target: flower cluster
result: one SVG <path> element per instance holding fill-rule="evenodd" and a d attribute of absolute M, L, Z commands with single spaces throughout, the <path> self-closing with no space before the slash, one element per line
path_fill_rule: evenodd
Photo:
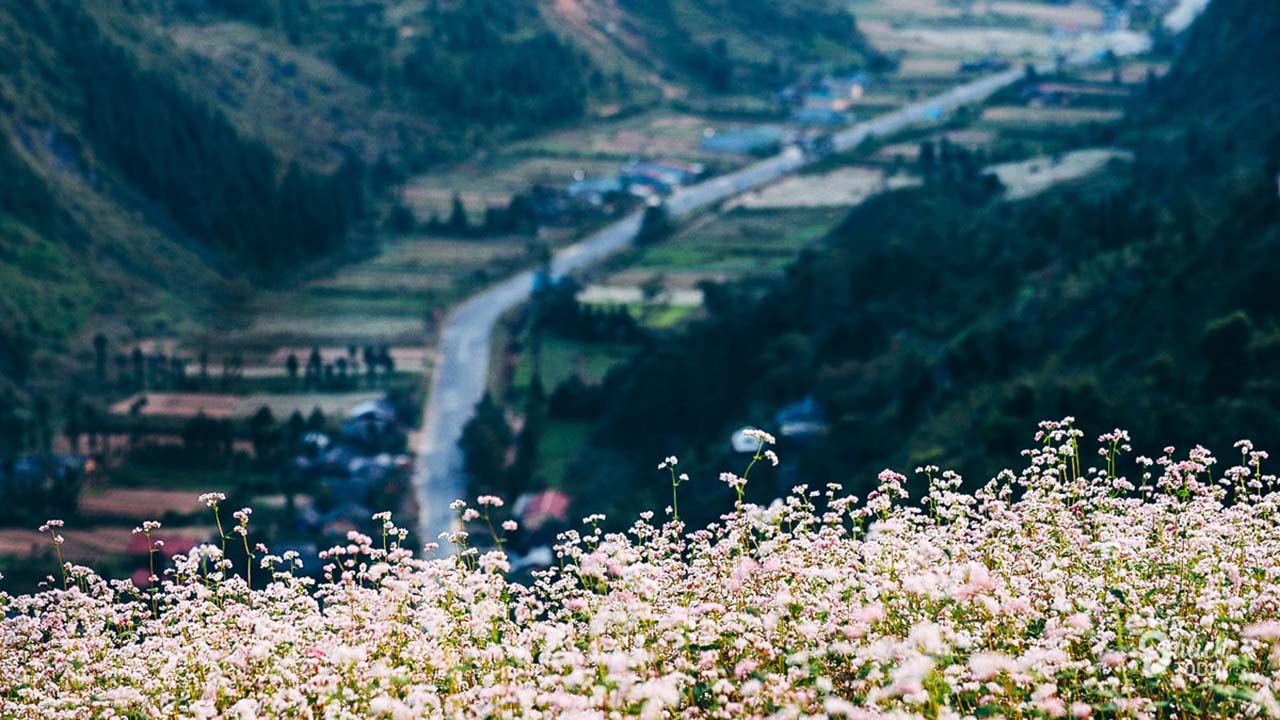
<path fill-rule="evenodd" d="M 0 717 L 624 718 L 1147 718 L 1280 718 L 1280 495 L 1251 446 L 1242 447 L 1242 464 L 1214 477 L 1216 459 L 1198 447 L 1185 457 L 1135 458 L 1138 475 L 1126 480 L 1115 463 L 1130 441 L 1116 432 L 1101 439 L 1107 453 L 1081 452 L 1086 439 L 1067 421 L 1046 425 L 1022 472 L 1004 471 L 974 493 L 962 493 L 960 476 L 924 466 L 928 494 L 913 503 L 904 476 L 886 471 L 866 505 L 831 484 L 819 491 L 804 487 L 766 507 L 742 502 L 715 524 L 689 533 L 677 519 L 657 526 L 648 512 L 625 533 L 606 533 L 595 518 L 561 536 L 556 565 L 525 584 L 511 578 L 502 548 L 416 558 L 387 514 L 376 516 L 383 543 L 357 532 L 324 553 L 324 579 L 318 583 L 296 574 L 297 556 L 262 557 L 271 582 L 251 589 L 214 546 L 201 547 L 179 560 L 151 595 L 71 566 L 71 587 L 20 597 L 0 596 Z M 1105 458 L 1105 467 L 1082 467 L 1089 458 Z"/>

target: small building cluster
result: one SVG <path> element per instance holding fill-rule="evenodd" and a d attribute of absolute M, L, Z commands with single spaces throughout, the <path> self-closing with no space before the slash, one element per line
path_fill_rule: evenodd
<path fill-rule="evenodd" d="M 537 492 L 522 494 L 516 500 L 512 508 L 512 514 L 518 523 L 518 530 L 509 539 L 508 549 L 511 555 L 513 572 L 526 572 L 550 568 L 555 562 L 554 547 L 558 535 L 569 528 L 571 498 L 562 492 L 548 489 Z"/>
<path fill-rule="evenodd" d="M 0 520 L 32 525 L 41 521 L 50 514 L 65 515 L 77 507 L 80 490 L 86 478 L 94 473 L 96 464 L 91 460 L 76 454 L 33 453 L 22 455 L 11 461 L 0 463 Z"/>
<path fill-rule="evenodd" d="M 348 530 L 366 527 L 373 508 L 392 507 L 401 493 L 408 487 L 412 463 L 405 450 L 406 437 L 394 406 L 384 398 L 361 403 L 352 409 L 336 438 L 320 432 L 311 432 L 304 436 L 300 452 L 291 459 L 281 471 L 280 486 L 289 490 L 307 492 L 314 500 L 297 514 L 297 534 L 302 537 L 342 538 Z"/>
<path fill-rule="evenodd" d="M 838 126 L 852 123 L 855 119 L 853 107 L 856 102 L 862 99 L 871 86 L 871 77 L 862 71 L 847 75 L 828 75 L 815 80 L 796 83 L 779 92 L 778 99 L 781 105 L 790 110 L 790 118 L 793 123 L 808 126 Z"/>
<path fill-rule="evenodd" d="M 569 213 L 586 210 L 615 214 L 619 210 L 631 208 L 637 201 L 656 196 L 667 196 L 683 186 L 695 183 L 705 175 L 707 169 L 701 164 L 669 159 L 643 160 L 634 157 L 612 177 L 587 177 L 581 173 L 560 193 L 546 193 L 541 207 L 554 209 L 555 213 Z"/>

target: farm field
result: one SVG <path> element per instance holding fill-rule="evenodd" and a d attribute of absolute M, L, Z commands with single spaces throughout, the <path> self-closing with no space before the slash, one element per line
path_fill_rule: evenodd
<path fill-rule="evenodd" d="M 678 231 L 674 236 L 657 245 L 638 250 L 630 269 L 646 274 L 661 270 L 673 277 L 699 276 L 722 279 L 753 274 L 777 272 L 798 253 L 818 240 L 844 216 L 843 209 L 830 207 L 810 208 L 790 208 L 759 209 L 735 208 L 721 215 L 714 215 Z M 617 284 L 637 284 L 623 281 Z"/>
<path fill-rule="evenodd" d="M 953 25 L 958 19 L 979 25 L 1003 24 L 1046 30 L 1056 29 L 1095 30 L 1101 28 L 1104 20 L 1102 13 L 1090 3 L 1080 0 L 1061 5 L 1014 0 L 958 3 L 945 0 L 852 0 L 851 5 L 860 22 L 860 27 L 875 40 L 875 20 L 905 26 L 913 24 L 930 25 L 944 20 Z"/>
<path fill-rule="evenodd" d="M 314 345 L 344 347 L 348 345 L 387 344 L 394 346 L 393 355 L 426 345 L 429 318 L 469 292 L 507 275 L 529 260 L 527 240 L 520 238 L 493 238 L 461 240 L 416 236 L 387 241 L 375 257 L 339 268 L 294 290 L 267 294 L 258 301 L 249 327 L 227 339 L 232 343 L 271 348 L 272 353 L 285 346 L 309 348 Z"/>
<path fill-rule="evenodd" d="M 925 141 L 937 143 L 943 141 L 972 150 L 987 148 L 999 139 L 999 132 L 994 129 L 977 130 L 970 128 L 954 130 L 946 130 L 928 134 L 919 140 L 908 142 L 895 142 L 881 146 L 868 159 L 878 163 L 913 163 L 918 160 L 920 149 L 920 142 Z"/>
<path fill-rule="evenodd" d="M 145 488 L 93 487 L 85 491 L 80 498 L 79 511 L 82 516 L 91 518 L 95 516 L 141 521 L 169 515 L 188 515 L 207 511 L 206 507 L 198 502 L 198 496 L 190 490 L 177 490 Z"/>
<path fill-rule="evenodd" d="M 547 337 L 542 340 L 542 359 L 541 370 L 543 385 L 549 392 L 562 382 L 576 375 L 589 384 L 601 382 L 610 368 L 630 357 L 635 348 L 627 345 L 607 343 L 579 343 L 556 337 Z M 532 376 L 532 368 L 527 354 L 522 357 L 512 380 L 512 393 L 521 398 L 527 390 Z"/>
<path fill-rule="evenodd" d="M 1068 108 L 1055 107 L 994 106 L 984 109 L 979 120 L 979 126 L 989 128 L 1004 128 L 1030 125 L 1045 126 L 1076 126 L 1091 123 L 1103 123 L 1112 122 L 1123 117 L 1123 112 L 1117 109 L 1072 107 Z"/>
<path fill-rule="evenodd" d="M 753 209 L 814 208 L 823 207 L 850 207 L 861 203 L 874 194 L 888 190 L 919 185 L 919 179 L 905 173 L 887 173 L 882 168 L 865 166 L 849 166 L 818 174 L 803 174 L 790 177 L 763 189 L 746 195 L 735 201 L 734 206 Z"/>
<path fill-rule="evenodd" d="M 515 155 L 589 157 L 624 161 L 633 156 L 649 157 L 665 156 L 694 161 L 714 159 L 720 156 L 701 150 L 701 142 L 708 128 L 723 129 L 728 123 L 701 115 L 671 110 L 644 112 L 635 116 L 554 131 L 545 135 L 512 144 L 507 152 Z"/>
<path fill-rule="evenodd" d="M 445 219 L 451 211 L 454 194 L 458 193 L 473 223 L 482 218 L 485 208 L 505 206 L 515 194 L 528 192 L 533 186 L 563 187 L 577 179 L 615 176 L 628 160 L 665 158 L 706 164 L 722 171 L 742 166 L 749 158 L 713 153 L 700 148 L 706 132 L 738 129 L 754 124 L 728 121 L 665 108 L 613 120 L 599 120 L 574 127 L 556 130 L 493 149 L 472 160 L 410 179 L 402 194 L 402 200 L 423 222 L 434 216 Z"/>
<path fill-rule="evenodd" d="M 132 406 L 142 399 L 147 400 L 136 414 L 142 417 L 175 418 L 191 418 L 201 414 L 212 419 L 247 419 L 263 407 L 267 407 L 275 418 L 286 418 L 296 411 L 305 416 L 318 407 L 327 417 L 342 416 L 357 404 L 382 397 L 383 391 L 354 391 L 354 392 L 264 393 L 245 395 L 211 393 L 145 392 L 136 394 L 112 404 L 111 411 L 117 415 L 128 415 Z"/>
<path fill-rule="evenodd" d="M 582 303 L 598 305 L 618 305 L 639 306 L 645 302 L 643 287 L 637 286 L 603 285 L 590 285 L 577 294 L 577 299 Z M 668 289 L 664 286 L 660 294 L 655 298 L 656 302 L 666 306 L 687 307 L 696 307 L 702 304 L 704 294 L 701 290 L 688 288 Z"/>
<path fill-rule="evenodd" d="M 1069 152 L 1059 157 L 1039 156 L 1016 162 L 1003 163 L 992 166 L 986 169 L 995 174 L 1006 188 L 1005 197 L 1011 200 L 1019 200 L 1034 196 L 1057 184 L 1080 179 L 1101 171 L 1114 161 L 1127 161 L 1132 159 L 1132 153 L 1108 148 L 1092 148 Z"/>
<path fill-rule="evenodd" d="M 119 556 L 127 546 L 133 534 L 131 526 L 103 526 L 95 527 L 68 528 L 61 533 L 66 540 L 62 547 L 63 556 L 68 562 L 93 562 L 105 556 Z M 49 537 L 34 530 L 11 528 L 2 528 L 0 532 L 0 556 L 26 556 L 43 554 L 42 549 L 49 547 Z M 202 542 L 218 535 L 213 527 L 194 526 L 164 531 L 163 536 L 188 538 Z M 51 571 L 56 570 L 56 563 L 51 560 L 47 568 Z"/>
<path fill-rule="evenodd" d="M 616 159 L 591 157 L 592 153 L 566 152 L 562 154 L 535 155 L 518 152 L 505 151 L 487 159 L 453 166 L 444 171 L 416 177 L 409 181 L 402 194 L 402 201 L 413 210 L 420 221 L 427 221 L 433 216 L 443 219 L 449 216 L 455 192 L 460 196 L 472 222 L 481 222 L 486 208 L 506 206 L 514 195 L 527 192 L 535 185 L 562 187 L 574 181 L 576 175 L 595 176 L 616 174 L 620 164 Z"/>

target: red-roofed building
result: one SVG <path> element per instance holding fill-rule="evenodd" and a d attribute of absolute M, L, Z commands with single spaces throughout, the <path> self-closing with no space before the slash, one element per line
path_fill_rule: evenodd
<path fill-rule="evenodd" d="M 514 512 L 520 519 L 521 526 L 530 531 L 536 531 L 549 522 L 554 521 L 562 523 L 567 522 L 568 516 L 568 511 L 571 501 L 569 497 L 561 492 L 553 490 L 547 490 L 536 494 L 528 494 L 520 496 L 513 507 Z"/>

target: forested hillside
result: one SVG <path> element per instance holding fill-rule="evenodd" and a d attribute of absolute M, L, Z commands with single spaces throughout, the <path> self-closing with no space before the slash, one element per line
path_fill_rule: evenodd
<path fill-rule="evenodd" d="M 86 331 L 85 323 L 95 316 L 148 334 L 231 299 L 237 278 L 264 283 L 291 266 L 318 258 L 340 245 L 364 208 L 364 178 L 359 157 L 332 169 L 294 164 L 239 128 L 191 88 L 190 78 L 144 64 L 146 57 L 84 4 L 57 0 L 41 0 L 0 7 L 0 164 L 6 181 L 0 195 L 0 334 L 0 373 L 21 384 L 35 365 L 56 363 L 64 343 Z"/>
<path fill-rule="evenodd" d="M 1280 7 L 1239 0 L 1215 0 L 1188 40 L 1172 74 L 1139 101 L 1115 142 L 1137 150 L 1133 167 L 1115 166 L 1104 179 L 1013 204 L 936 177 L 922 188 L 883 195 L 854 210 L 821 250 L 805 256 L 773 287 L 729 286 L 708 296 L 709 319 L 609 375 L 593 444 L 566 476 L 581 498 L 598 498 L 597 484 L 636 489 L 603 509 L 654 507 L 670 492 L 641 463 L 675 453 L 696 478 L 726 465 L 730 431 L 747 421 L 769 427 L 778 408 L 812 395 L 831 422 L 826 439 L 791 449 L 804 483 L 841 482 L 863 495 L 881 467 L 932 464 L 958 468 L 976 482 L 997 470 L 988 459 L 1018 448 L 1021 430 L 1043 417 L 1077 416 L 1090 427 L 1126 427 L 1136 438 L 1205 443 L 1225 454 L 1240 428 L 1249 428 L 1264 445 L 1280 436 L 1280 303 L 1274 285 L 1280 274 L 1280 208 L 1275 179 L 1280 166 L 1280 47 L 1265 40 L 1280 31 Z M 698 493 L 728 493 L 706 482 Z"/>

